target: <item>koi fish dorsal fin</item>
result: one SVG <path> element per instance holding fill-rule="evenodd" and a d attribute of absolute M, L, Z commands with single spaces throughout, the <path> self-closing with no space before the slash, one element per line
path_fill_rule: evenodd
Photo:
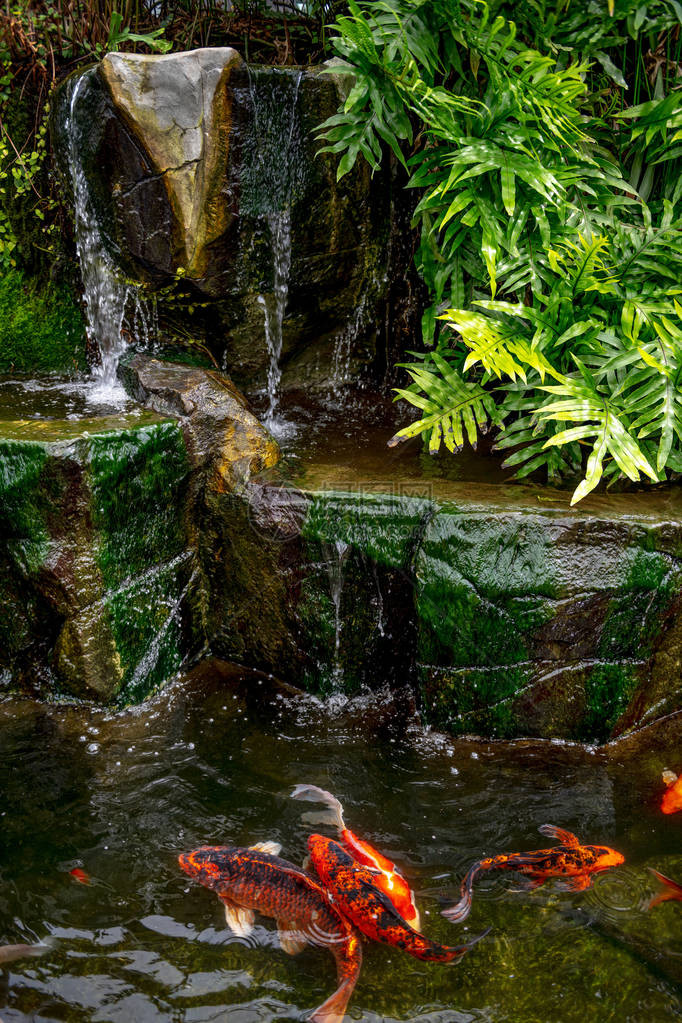
<path fill-rule="evenodd" d="M 226 922 L 231 931 L 237 936 L 246 938 L 250 935 L 253 929 L 255 917 L 253 910 L 238 906 L 226 897 L 219 896 L 224 905 Z"/>
<path fill-rule="evenodd" d="M 544 824 L 538 828 L 539 833 L 547 837 L 555 839 L 562 845 L 572 847 L 578 847 L 580 844 L 576 835 L 566 830 L 550 824 Z"/>
<path fill-rule="evenodd" d="M 662 779 L 664 784 L 668 787 L 672 786 L 678 779 L 678 776 L 674 772 L 667 768 L 662 771 Z"/>
<path fill-rule="evenodd" d="M 272 841 L 264 841 L 255 844 L 249 847 L 251 850 L 263 852 L 275 856 L 279 856 L 282 848 L 279 843 Z"/>
<path fill-rule="evenodd" d="M 340 832 L 344 830 L 345 826 L 343 815 L 343 808 L 340 802 L 329 792 L 314 785 L 301 784 L 296 786 L 291 794 L 291 798 L 306 801 L 326 804 L 333 812 L 325 823 L 332 823 L 338 828 Z"/>
<path fill-rule="evenodd" d="M 278 934 L 281 947 L 288 955 L 295 955 L 300 953 L 305 947 L 308 942 L 303 933 L 292 924 L 284 921 L 278 920 L 277 922 Z"/>

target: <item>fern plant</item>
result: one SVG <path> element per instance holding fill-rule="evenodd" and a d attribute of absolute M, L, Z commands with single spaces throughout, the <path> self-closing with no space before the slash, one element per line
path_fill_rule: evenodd
<path fill-rule="evenodd" d="M 576 0 L 548 0 L 521 8 L 519 24 L 505 0 L 379 0 L 351 0 L 348 16 L 337 21 L 336 51 L 356 80 L 344 107 L 319 129 L 326 148 L 342 154 L 338 174 L 345 174 L 360 155 L 377 169 L 387 147 L 411 171 L 410 186 L 420 191 L 414 224 L 421 237 L 415 258 L 432 296 L 422 322 L 425 350 L 404 366 L 411 382 L 396 393 L 420 410 L 420 417 L 391 441 L 424 433 L 433 453 L 444 443 L 451 452 L 492 425 L 499 430 L 498 444 L 519 477 L 543 467 L 553 479 L 583 475 L 572 500 L 586 496 L 603 477 L 657 480 L 682 469 L 680 404 L 682 247 L 682 99 L 680 64 L 682 9 L 676 1 L 588 0 L 590 17 Z"/>

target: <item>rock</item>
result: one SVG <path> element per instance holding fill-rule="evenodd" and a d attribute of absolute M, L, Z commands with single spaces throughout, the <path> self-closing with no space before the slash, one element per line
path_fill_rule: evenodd
<path fill-rule="evenodd" d="M 179 417 L 189 457 L 194 468 L 204 470 L 207 476 L 207 486 L 219 492 L 229 491 L 258 473 L 277 465 L 280 455 L 277 443 L 249 410 L 246 401 L 227 376 L 214 371 L 159 361 L 138 353 L 124 361 L 118 372 L 132 397 L 158 413 Z"/>
<path fill-rule="evenodd" d="M 211 48 L 150 58 L 139 54 L 109 53 L 102 60 L 99 71 L 111 95 L 114 106 L 133 138 L 142 144 L 151 165 L 151 174 L 163 179 L 178 233 L 177 264 L 192 278 L 203 278 L 210 258 L 210 249 L 229 229 L 235 213 L 222 194 L 227 170 L 231 116 L 230 76 L 244 63 L 238 53 L 230 48 Z"/>
<path fill-rule="evenodd" d="M 580 509 L 541 507 L 532 488 L 447 484 L 456 497 L 445 499 L 370 492 L 376 481 L 353 492 L 290 492 L 299 516 L 260 580 L 261 591 L 276 586 L 278 614 L 265 615 L 271 650 L 266 669 L 318 692 L 357 692 L 361 686 L 397 688 L 409 682 L 419 693 L 423 720 L 454 733 L 494 737 L 541 736 L 600 742 L 682 707 L 682 518 L 672 496 L 600 497 Z M 241 629 L 222 629 L 221 656 L 234 656 Z M 286 489 L 264 485 L 265 491 L 276 491 L 279 520 L 286 523 Z M 238 652 L 240 662 L 251 664 L 249 641 Z M 232 583 L 213 574 L 211 585 L 219 589 Z M 251 541 L 262 559 L 266 545 Z M 240 578 L 248 578 L 246 555 Z M 292 636 L 299 653 L 292 654 Z"/>
<path fill-rule="evenodd" d="M 188 547 L 185 499 L 189 482 L 189 466 L 179 425 L 152 413 L 139 413 L 99 419 L 5 421 L 0 423 L 0 532 L 4 540 L 0 553 L 0 666 L 17 682 L 34 687 L 44 695 L 66 693 L 107 703 L 139 700 L 182 665 L 201 642 L 201 621 L 192 611 L 189 593 L 194 567 Z"/>
<path fill-rule="evenodd" d="M 390 228 L 392 196 L 401 186 L 380 172 L 372 176 L 363 160 L 337 184 L 335 156 L 317 155 L 316 129 L 338 107 L 346 78 L 314 69 L 248 68 L 234 51 L 226 47 L 162 56 L 111 54 L 82 78 L 72 116 L 73 79 L 63 84 L 55 101 L 53 136 L 64 169 L 71 148 L 77 149 L 104 244 L 123 275 L 156 293 L 161 334 L 168 341 L 190 337 L 201 339 L 241 388 L 261 388 L 265 383 L 270 356 L 266 341 L 264 309 L 275 304 L 280 270 L 286 266 L 281 360 L 285 388 L 333 386 L 342 370 L 355 379 L 381 356 L 376 336 L 390 321 L 390 310 L 385 308 L 387 259 L 400 280 Z M 413 256 L 406 252 L 400 257 L 409 265 Z"/>

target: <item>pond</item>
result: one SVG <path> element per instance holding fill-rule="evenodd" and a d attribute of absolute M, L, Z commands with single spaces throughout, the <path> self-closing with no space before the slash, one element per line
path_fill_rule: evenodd
<path fill-rule="evenodd" d="M 682 1011 L 682 908 L 674 902 L 646 911 L 657 886 L 647 866 L 682 880 L 681 817 L 664 817 L 659 810 L 662 768 L 678 768 L 682 718 L 674 716 L 620 743 L 599 749 L 549 741 L 485 742 L 451 738 L 419 728 L 408 693 L 320 701 L 236 667 L 208 660 L 141 707 L 118 712 L 8 698 L 0 706 L 0 942 L 45 941 L 49 946 L 42 958 L 20 960 L 0 970 L 0 1016 L 5 1023 L 64 1021 L 159 1023 L 229 1020 L 238 1023 L 302 1020 L 336 988 L 333 958 L 323 949 L 308 948 L 294 958 L 279 950 L 272 922 L 259 917 L 252 941 L 231 936 L 218 898 L 181 874 L 176 856 L 200 844 L 250 844 L 268 839 L 282 843 L 284 857 L 301 864 L 308 830 L 300 816 L 308 807 L 288 798 L 293 785 L 307 781 L 331 790 L 343 801 L 348 826 L 398 862 L 414 886 L 426 935 L 456 945 L 491 926 L 491 933 L 454 967 L 419 962 L 393 948 L 367 943 L 362 974 L 350 1004 L 348 1019 L 429 1023 L 572 1023 L 677 1019 Z M 570 895 L 549 883 L 531 892 L 521 891 L 517 875 L 491 874 L 477 881 L 472 913 L 464 925 L 449 925 L 439 911 L 458 897 L 459 880 L 470 863 L 482 855 L 551 845 L 536 832 L 546 822 L 574 830 L 584 842 L 609 844 L 625 854 L 626 865 L 600 876 L 589 891 Z M 79 868 L 91 883 L 81 884 L 69 872 Z"/>

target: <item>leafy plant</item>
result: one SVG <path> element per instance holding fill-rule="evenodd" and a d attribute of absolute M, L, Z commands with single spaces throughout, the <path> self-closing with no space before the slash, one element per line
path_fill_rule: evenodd
<path fill-rule="evenodd" d="M 410 186 L 421 192 L 414 219 L 421 238 L 416 260 L 432 297 L 423 319 L 424 352 L 404 367 L 412 382 L 396 392 L 421 410 L 421 417 L 392 440 L 425 433 L 432 453 L 442 444 L 454 450 L 492 425 L 501 431 L 497 442 L 520 477 L 542 467 L 555 479 L 583 474 L 573 501 L 592 491 L 602 477 L 658 480 L 682 468 L 679 391 L 680 376 L 681 198 L 682 82 L 679 62 L 682 9 L 676 2 L 589 4 L 592 21 L 586 23 L 584 5 L 562 0 L 524 6 L 518 25 L 506 3 L 468 0 L 384 0 L 373 4 L 357 0 L 337 23 L 336 51 L 356 79 L 343 109 L 320 127 L 326 149 L 342 154 L 338 173 L 345 174 L 360 154 L 376 169 L 386 147 L 411 170 Z M 635 103 L 625 105 L 630 82 Z"/>

